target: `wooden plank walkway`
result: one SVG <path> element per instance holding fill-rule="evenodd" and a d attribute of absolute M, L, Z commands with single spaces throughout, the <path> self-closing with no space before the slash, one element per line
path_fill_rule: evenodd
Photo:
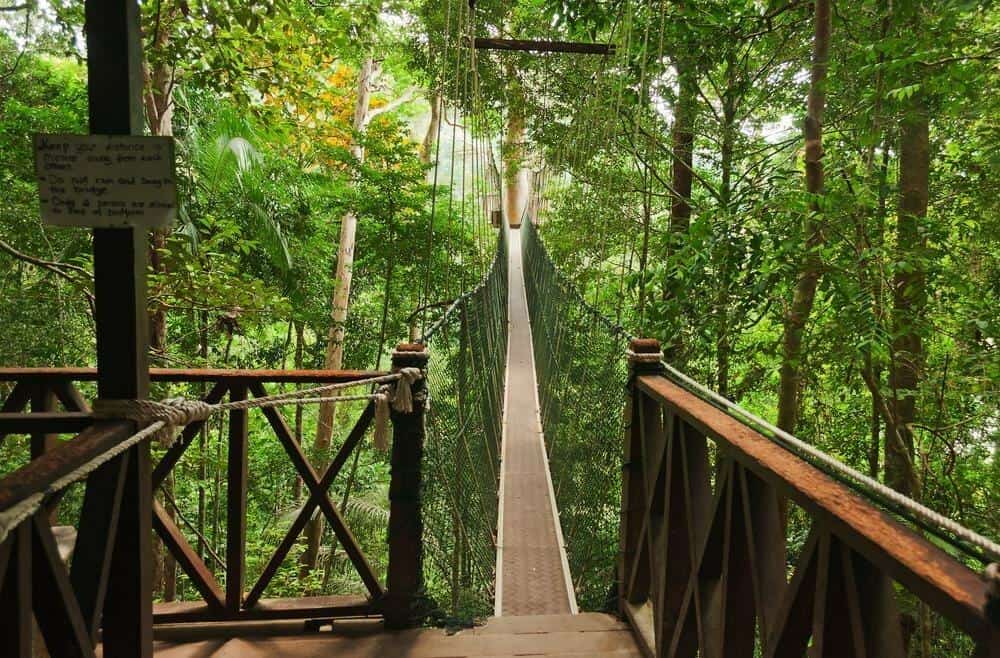
<path fill-rule="evenodd" d="M 155 650 L 157 658 L 323 658 L 340 655 L 355 658 L 384 658 L 397 656 L 411 658 L 504 658 L 518 656 L 557 656 L 561 658 L 603 657 L 638 658 L 641 654 L 627 625 L 610 615 L 587 613 L 575 615 L 556 615 L 491 618 L 486 625 L 449 635 L 444 630 L 428 628 L 394 632 L 383 631 L 380 621 L 336 621 L 332 631 L 301 635 L 288 626 L 272 622 L 267 624 L 232 626 L 227 634 L 216 627 L 192 628 L 172 632 L 169 628 L 159 630 Z"/>
<path fill-rule="evenodd" d="M 573 613 L 577 611 L 556 508 L 540 421 L 531 331 L 524 284 L 520 230 L 511 230 L 509 234 L 509 340 L 501 483 L 495 615 L 540 615 Z"/>

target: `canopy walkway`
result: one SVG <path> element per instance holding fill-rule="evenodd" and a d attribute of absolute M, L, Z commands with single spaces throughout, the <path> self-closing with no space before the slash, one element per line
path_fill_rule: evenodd
<path fill-rule="evenodd" d="M 0 443 L 26 436 L 25 461 L 0 479 L 0 656 L 144 658 L 158 656 L 525 656 L 888 657 L 912 656 L 923 626 L 941 628 L 936 655 L 1000 658 L 1000 546 L 878 483 L 717 395 L 666 363 L 658 341 L 634 337 L 586 302 L 552 260 L 529 212 L 519 221 L 498 209 L 501 175 L 491 151 L 490 114 L 478 91 L 475 47 L 608 54 L 615 49 L 494 39 L 476 41 L 469 11 L 456 17 L 444 51 L 456 72 L 440 89 L 466 105 L 443 124 L 467 126 L 460 182 L 454 154 L 446 188 L 461 188 L 463 196 L 437 199 L 437 168 L 426 249 L 432 247 L 438 204 L 469 227 L 470 244 L 446 245 L 461 277 L 438 319 L 429 322 L 430 259 L 424 284 L 421 330 L 393 351 L 390 371 L 216 370 L 148 369 L 146 335 L 145 232 L 132 227 L 94 230 L 94 287 L 98 368 L 1 368 Z M 92 130 L 98 134 L 134 134 L 141 111 L 140 43 L 135 3 L 87 0 Z M 208 426 L 216 427 L 219 544 L 206 541 L 163 485 L 185 476 L 182 461 Z M 336 501 L 331 489 L 363 450 L 387 449 L 387 508 L 374 515 L 385 541 L 363 546 L 345 497 Z M 268 596 L 299 574 L 290 556 L 310 522 L 321 517 L 328 529 L 328 549 L 353 571 L 347 595 Z M 267 445 L 302 491 L 287 519 L 273 509 L 275 540 L 247 555 L 248 512 L 256 486 L 275 475 L 251 460 L 250 441 Z M 280 407 L 335 402 L 359 413 L 321 464 L 313 463 Z M 183 601 L 153 602 L 153 533 L 188 584 Z M 170 383 L 205 390 L 201 399 L 151 401 L 150 385 L 168 394 Z M 602 131 L 575 132 L 568 124 L 564 157 L 581 153 Z M 602 118 L 596 103 L 583 102 L 579 116 Z M 68 508 L 79 514 L 66 526 L 53 523 Z"/>
<path fill-rule="evenodd" d="M 481 284 L 456 301 L 420 344 L 400 346 L 393 361 L 397 374 L 416 364 L 426 376 L 413 382 L 410 410 L 392 408 L 389 562 L 384 581 L 367 560 L 326 491 L 385 403 L 374 397 L 324 474 L 316 473 L 301 456 L 274 406 L 288 400 L 268 393 L 265 383 L 307 382 L 327 387 L 379 379 L 399 389 L 400 376 L 353 372 L 151 371 L 153 381 L 212 381 L 206 401 L 247 400 L 229 408 L 230 486 L 243 493 L 230 499 L 224 586 L 219 584 L 170 515 L 153 503 L 153 527 L 201 594 L 204 601 L 153 605 L 145 633 L 154 632 L 157 656 L 320 656 L 335 652 L 359 656 L 627 655 L 828 656 L 905 656 L 907 639 L 901 609 L 916 599 L 955 628 L 967 654 L 994 656 L 999 646 L 993 583 L 966 565 L 997 558 L 995 544 L 970 532 L 936 526 L 936 543 L 926 537 L 933 515 L 912 516 L 916 504 L 895 507 L 816 460 L 671 375 L 655 341 L 633 340 L 581 300 L 554 266 L 530 222 L 520 232 L 500 233 L 496 260 Z M 129 569 L 130 554 L 107 550 L 127 522 L 122 476 L 110 477 L 123 458 L 101 459 L 134 436 L 132 421 L 97 419 L 73 384 L 95 379 L 95 371 L 75 369 L 6 369 L 0 379 L 15 383 L 0 416 L 0 435 L 27 433 L 35 447 L 33 461 L 0 480 L 0 601 L 10 621 L 0 634 L 7 655 L 30 655 L 33 617 L 52 656 L 93 655 L 93 642 L 103 637 L 103 655 L 115 655 L 108 606 L 129 593 L 122 583 L 111 588 L 114 569 Z M 249 592 L 235 574 L 246 573 L 245 539 L 240 530 L 247 485 L 247 412 L 259 406 L 311 492 L 309 501 Z M 327 516 L 367 588 L 368 596 L 265 599 L 262 595 L 313 508 Z M 76 543 L 60 552 L 48 511 L 77 479 L 87 483 Z M 436 629 L 396 630 L 420 624 L 432 609 L 463 605 L 496 614 L 483 625 L 450 635 Z M 186 425 L 142 486 L 147 498 L 174 466 L 204 420 Z M 574 537 L 606 548 L 597 554 L 574 551 Z M 795 518 L 812 528 L 805 538 L 786 535 Z M 575 613 L 579 595 L 594 609 L 621 614 Z M 76 439 L 55 443 L 53 434 L 76 432 Z M 593 593 L 611 592 L 609 609 Z M 332 630 L 301 635 L 333 623 Z"/>
<path fill-rule="evenodd" d="M 560 525 L 542 432 L 531 333 L 521 259 L 521 233 L 512 231 L 510 235 L 509 300 L 510 336 L 507 366 L 507 384 L 502 462 L 500 531 L 497 548 L 497 615 L 555 614 L 576 612 L 576 603 Z"/>

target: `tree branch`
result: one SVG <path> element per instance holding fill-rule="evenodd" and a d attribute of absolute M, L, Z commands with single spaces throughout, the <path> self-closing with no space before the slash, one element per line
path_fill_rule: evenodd
<path fill-rule="evenodd" d="M 376 117 L 392 111 L 413 100 L 415 94 L 418 89 L 417 87 L 410 87 L 397 98 L 390 102 L 382 106 L 370 110 L 364 122 L 366 126 Z"/>
<path fill-rule="evenodd" d="M 7 242 L 0 240 L 0 249 L 17 259 L 47 270 L 75 283 L 79 283 L 77 279 L 69 275 L 69 272 L 75 272 L 92 281 L 94 276 L 84 268 L 71 264 L 47 260 L 32 256 L 19 251 Z"/>

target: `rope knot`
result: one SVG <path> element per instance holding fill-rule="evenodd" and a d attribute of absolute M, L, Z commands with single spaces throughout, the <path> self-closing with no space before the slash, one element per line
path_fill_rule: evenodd
<path fill-rule="evenodd" d="M 421 369 L 416 367 L 403 367 L 396 372 L 400 376 L 394 383 L 382 385 L 373 396 L 375 404 L 375 414 L 373 435 L 375 447 L 382 452 L 388 452 L 389 446 L 388 426 L 390 422 L 391 410 L 403 413 L 412 413 L 413 409 L 414 395 L 412 389 L 413 384 L 423 376 Z"/>
<path fill-rule="evenodd" d="M 403 413 L 412 413 L 414 400 L 412 389 L 413 384 L 423 376 L 421 369 L 416 367 L 404 367 L 397 372 L 402 376 L 396 383 L 392 401 L 392 408 L 397 411 Z"/>
<path fill-rule="evenodd" d="M 175 431 L 191 423 L 208 419 L 214 411 L 214 407 L 206 402 L 181 398 L 171 398 L 162 401 L 114 399 L 96 399 L 93 405 L 93 415 L 95 419 L 127 419 L 143 424 L 161 422 L 165 426 L 155 435 L 158 440 L 168 445 L 173 441 Z"/>

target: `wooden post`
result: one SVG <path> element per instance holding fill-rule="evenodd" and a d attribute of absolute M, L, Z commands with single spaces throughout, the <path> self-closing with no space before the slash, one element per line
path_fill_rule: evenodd
<path fill-rule="evenodd" d="M 51 412 L 55 410 L 55 395 L 46 384 L 39 382 L 32 391 L 31 398 L 31 413 L 37 413 Z M 52 449 L 58 442 L 58 435 L 51 433 L 33 433 L 30 438 L 30 449 L 31 459 L 36 459 Z M 57 514 L 58 508 L 57 503 L 52 503 L 49 508 L 48 517 L 51 524 L 55 524 L 57 520 Z"/>
<path fill-rule="evenodd" d="M 51 412 L 55 410 L 55 397 L 52 391 L 44 384 L 40 382 L 33 388 L 31 396 L 31 413 L 38 413 Z M 49 450 L 57 440 L 57 435 L 46 433 L 32 433 L 31 438 L 31 458 L 36 459 Z"/>
<path fill-rule="evenodd" d="M 32 649 L 32 595 L 31 578 L 32 566 L 31 543 L 31 519 L 12 530 L 6 541 L 0 544 L 0 626 L 0 655 L 12 658 L 31 658 L 33 654 Z"/>
<path fill-rule="evenodd" d="M 393 436 L 391 454 L 390 511 L 388 534 L 389 556 L 386 595 L 382 601 L 386 628 L 402 628 L 418 624 L 422 618 L 421 601 L 424 594 L 421 495 L 423 446 L 425 434 L 426 380 L 422 378 L 413 384 L 413 410 L 408 413 L 392 411 Z M 408 367 L 418 367 L 426 372 L 428 353 L 423 345 L 404 343 L 399 345 L 393 355 L 393 371 Z"/>
<path fill-rule="evenodd" d="M 649 565 L 640 565 L 641 574 L 637 578 L 641 593 L 630 591 L 630 582 L 635 562 L 640 556 L 640 535 L 647 504 L 644 478 L 642 425 L 640 418 L 642 404 L 641 395 L 634 383 L 636 377 L 647 374 L 660 374 L 663 370 L 660 360 L 662 353 L 660 343 L 654 339 L 633 339 L 630 343 L 628 356 L 630 391 L 625 412 L 627 421 L 623 459 L 618 584 L 619 611 L 624 615 L 628 603 L 641 603 L 648 592 L 649 580 Z"/>
<path fill-rule="evenodd" d="M 98 394 L 101 398 L 140 399 L 148 397 L 148 347 L 146 281 L 148 240 L 145 230 L 130 228 L 94 229 L 93 235 L 96 336 L 97 340 Z M 131 450 L 129 460 L 121 460 L 127 470 L 103 614 L 104 657 L 148 658 L 152 656 L 152 600 L 151 485 L 149 445 L 145 443 Z M 88 90 L 90 130 L 92 134 L 137 135 L 143 132 L 140 14 L 136 0 L 85 0 L 85 18 L 88 55 Z M 113 500 L 100 501 L 110 509 Z"/>
<path fill-rule="evenodd" d="M 235 614 L 241 610 L 245 573 L 246 518 L 248 467 L 248 419 L 246 410 L 232 410 L 229 415 L 228 474 L 226 571 L 226 607 L 229 612 Z M 247 399 L 247 386 L 243 382 L 232 385 L 230 392 L 230 401 L 235 402 Z"/>

